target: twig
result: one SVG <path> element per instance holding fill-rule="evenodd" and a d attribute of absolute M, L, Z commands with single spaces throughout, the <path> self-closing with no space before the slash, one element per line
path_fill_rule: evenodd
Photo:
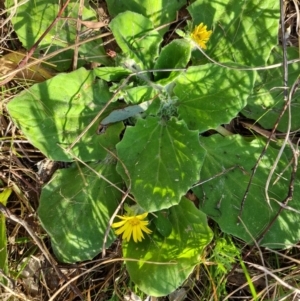
<path fill-rule="evenodd" d="M 10 80 L 19 72 L 25 69 L 29 68 L 38 64 L 43 60 L 44 61 L 53 57 L 61 53 L 74 48 L 76 45 L 73 44 L 57 50 L 47 55 L 43 56 L 43 58 L 41 59 L 34 59 L 33 61 L 27 62 L 29 63 L 25 66 L 18 68 L 15 69 L 8 73 L 4 76 L 0 77 L 0 79 L 4 78 L 0 83 L 0 87 L 6 84 L 7 83 L 6 79 L 10 77 Z M 105 37 L 111 35 L 110 31 L 109 33 L 105 33 L 98 36 L 94 36 L 79 42 L 77 45 L 80 46 L 80 45 L 96 40 L 94 39 Z M 105 45 L 113 41 L 115 39 L 111 39 L 100 45 Z M 4 47 L 0 47 L 1 50 Z"/>
<path fill-rule="evenodd" d="M 262 70 L 273 69 L 278 68 L 283 66 L 283 63 L 279 63 L 267 66 L 256 67 L 250 68 L 240 68 L 229 66 L 219 63 L 215 61 L 211 58 L 200 48 L 198 49 L 212 62 L 214 62 L 219 65 L 229 69 L 240 70 Z M 0 77 L 0 79 L 4 79 L 0 83 L 0 87 L 2 86 L 12 79 L 18 72 L 23 70 L 34 66 L 40 63 L 40 60 L 35 60 L 30 62 L 25 66 L 15 69 L 8 73 L 4 76 Z M 61 53 L 74 48 L 77 46 L 73 44 L 57 50 L 47 55 L 43 56 L 43 60 L 49 59 Z M 93 41 L 98 38 L 106 37 L 113 34 L 109 32 L 98 36 L 94 36 L 85 40 L 81 41 L 77 44 L 79 46 L 88 42 Z M 177 68 L 179 69 L 161 70 L 155 70 L 157 69 L 151 70 L 143 71 L 144 73 L 149 72 L 166 71 L 183 71 L 183 68 Z M 300 62 L 300 58 L 295 59 L 289 60 L 287 64 L 292 64 Z M 114 40 L 114 38 L 101 44 L 104 45 L 108 44 Z M 7 78 L 11 78 L 7 81 L 6 80 Z M 4 49 L 1 46 L 0 49 Z"/>
<path fill-rule="evenodd" d="M 216 61 L 205 53 L 199 45 L 195 42 L 194 43 L 195 47 L 211 62 L 219 66 L 232 70 L 251 71 L 267 70 L 272 69 L 278 68 L 283 66 L 284 65 L 283 63 L 279 63 L 267 66 L 249 67 L 232 67 L 234 66 L 224 64 Z M 287 62 L 288 64 L 288 65 L 299 62 L 300 60 L 300 58 L 296 59 L 294 59 Z"/>
<path fill-rule="evenodd" d="M 295 90 L 298 86 L 299 82 L 299 77 L 293 85 L 290 93 L 288 93 L 288 64 L 286 50 L 286 43 L 284 27 L 284 7 L 283 0 L 280 1 L 281 17 L 281 30 L 283 45 L 283 56 L 284 76 L 283 80 L 284 84 L 284 101 L 285 103 L 282 110 L 279 115 L 263 149 L 252 170 L 252 173 L 245 192 L 242 200 L 238 216 L 238 224 L 241 217 L 242 213 L 245 203 L 247 197 L 255 174 L 259 164 L 262 158 L 265 154 L 267 149 L 269 146 L 271 139 L 275 133 L 281 119 L 287 109 L 288 109 L 289 113 L 289 121 L 288 130 L 286 134 L 283 146 L 280 150 L 275 162 L 273 166 L 266 182 L 265 188 L 265 192 L 267 199 L 268 204 L 270 205 L 269 199 L 267 191 L 269 186 L 269 183 L 276 167 L 281 156 L 284 148 L 288 139 L 290 130 L 290 118 L 291 114 L 290 110 L 291 110 L 290 106 L 291 98 Z"/>
<path fill-rule="evenodd" d="M 258 241 L 254 238 L 252 234 L 247 227 L 243 221 L 241 220 L 243 226 L 246 231 L 251 238 L 254 243 L 253 248 L 256 246 L 259 251 L 259 256 L 261 260 L 261 262 L 264 268 L 265 268 L 264 258 L 261 250 L 259 246 L 259 245 Z M 268 279 L 266 274 L 264 274 L 266 286 L 268 286 Z M 269 293 L 268 291 L 268 296 L 270 299 Z M 243 260 L 244 262 L 244 257 Z"/>
<path fill-rule="evenodd" d="M 283 200 L 281 205 L 277 212 L 270 222 L 260 235 L 253 241 L 255 241 L 257 245 L 259 245 L 267 233 L 273 225 L 283 210 L 287 208 L 287 205 L 289 201 L 293 198 L 294 186 L 298 164 L 299 151 L 297 150 L 293 150 L 293 167 L 290 179 L 289 187 L 287 195 L 285 199 Z M 251 249 L 244 255 L 242 260 L 244 260 L 251 254 L 254 249 L 256 245 L 253 245 Z M 232 269 L 228 275 L 227 276 L 227 277 L 232 274 L 239 264 L 237 263 Z M 239 218 L 241 221 L 240 217 Z"/>
<path fill-rule="evenodd" d="M 243 172 L 245 172 L 244 168 L 242 166 L 236 165 L 234 166 L 233 166 L 217 174 L 212 177 L 209 178 L 201 181 L 201 180 L 193 185 L 192 188 L 193 188 L 197 186 L 203 185 L 203 184 L 212 180 L 218 177 L 223 175 L 228 172 L 237 168 L 238 168 Z"/>
<path fill-rule="evenodd" d="M 108 223 L 105 233 L 103 241 L 102 252 L 102 258 L 104 258 L 106 254 L 106 243 L 107 239 L 112 223 L 118 212 L 121 208 L 124 202 L 128 196 L 130 192 L 131 188 L 131 179 L 128 170 L 122 161 L 112 152 L 106 148 L 104 148 L 104 149 L 120 162 L 122 166 L 124 169 L 129 181 L 129 183 L 127 186 L 127 190 L 123 196 L 121 200 L 121 201 L 112 215 Z"/>
<path fill-rule="evenodd" d="M 68 5 L 70 1 L 71 0 L 67 0 L 66 2 L 61 8 L 58 13 L 56 17 L 53 21 L 48 27 L 45 31 L 40 37 L 34 44 L 31 48 L 27 53 L 25 57 L 22 59 L 18 65 L 18 67 L 13 71 L 17 72 L 21 70 L 20 69 L 26 65 L 29 59 L 33 54 L 36 49 L 40 43 L 44 38 L 47 34 L 59 20 L 62 14 Z M 0 82 L 0 86 L 4 85 L 7 83 L 12 80 L 15 75 L 15 73 L 14 73 L 11 75 L 6 77 L 4 80 Z"/>
<path fill-rule="evenodd" d="M 67 287 L 70 283 L 75 281 L 79 278 L 91 272 L 92 271 L 98 270 L 99 267 L 103 265 L 107 265 L 108 263 L 121 262 L 127 261 L 130 262 L 135 262 L 137 263 L 141 260 L 137 259 L 129 258 L 125 258 L 121 257 L 123 258 L 116 258 L 108 260 L 106 260 L 94 265 L 89 269 L 86 270 L 80 274 L 73 277 L 66 283 L 54 293 L 48 301 L 53 301 L 58 299 L 55 299 L 61 291 Z M 144 263 L 142 264 L 161 265 L 174 265 L 179 264 L 175 261 L 165 262 L 158 262 L 147 260 L 142 262 Z"/>
<path fill-rule="evenodd" d="M 77 45 L 80 39 L 80 35 L 81 27 L 82 23 L 79 21 L 82 21 L 82 15 L 84 4 L 84 0 L 80 0 L 79 4 L 78 15 L 76 26 L 76 32 L 75 45 L 76 45 L 74 49 L 73 59 L 73 63 L 72 70 L 76 70 L 77 68 L 78 58 L 79 50 L 79 46 Z"/>
<path fill-rule="evenodd" d="M 293 145 L 287 140 L 290 144 L 292 151 L 293 149 L 292 167 L 293 165 L 292 171 L 290 177 L 290 181 L 288 190 L 287 195 L 281 203 L 281 205 L 277 212 L 268 225 L 263 231 L 256 239 L 255 242 L 259 245 L 267 233 L 273 225 L 283 210 L 287 208 L 288 202 L 293 198 L 294 186 L 298 164 L 299 151 L 294 149 Z M 264 155 L 269 144 L 272 136 L 275 132 L 280 120 L 288 106 L 288 100 L 284 106 L 280 114 L 277 119 L 273 129 L 267 142 L 264 148 L 253 169 L 250 180 L 247 186 L 241 205 L 240 211 L 238 217 L 238 224 L 241 219 L 241 215 L 245 200 L 248 194 L 250 186 L 257 168 L 260 161 Z M 291 89 L 291 93 L 289 93 L 289 98 L 292 96 L 296 87 L 299 83 L 299 77 L 295 82 Z M 243 262 L 251 254 L 255 247 L 255 244 L 242 258 Z M 229 273 L 226 278 L 234 272 L 238 265 L 238 263 L 236 263 Z M 281 8 L 281 15 L 284 15 L 283 6 L 283 0 L 280 0 Z"/>
<path fill-rule="evenodd" d="M 97 114 L 89 124 L 74 140 L 71 144 L 66 150 L 67 154 L 73 148 L 86 133 L 95 123 L 98 120 L 102 114 L 111 103 L 116 96 L 121 90 L 124 86 L 125 87 L 131 77 L 137 75 L 135 74 L 130 74 L 119 87 L 114 94 L 110 99 L 105 105 Z"/>
<path fill-rule="evenodd" d="M 106 148 L 102 147 L 121 163 L 129 180 L 129 184 L 126 192 L 125 192 L 117 186 L 102 175 L 95 170 L 85 162 L 76 156 L 70 151 L 69 151 L 75 160 L 81 163 L 86 167 L 96 174 L 97 176 L 105 181 L 115 188 L 123 194 L 121 201 L 110 219 L 108 223 L 104 237 L 104 239 L 102 249 L 102 258 L 104 257 L 106 253 L 106 249 L 105 245 L 106 245 L 107 238 L 112 222 L 114 219 L 117 213 L 120 209 L 124 202 L 127 197 L 132 199 L 134 202 L 134 200 L 129 194 L 131 187 L 131 181 L 129 173 L 126 167 L 122 161 L 112 152 Z M 63 150 L 67 151 L 66 149 L 62 148 Z"/>
<path fill-rule="evenodd" d="M 106 21 L 101 21 L 97 22 L 93 21 L 86 21 L 79 19 L 72 18 L 68 17 L 62 17 L 61 19 L 71 20 L 75 21 L 88 28 L 89 29 L 98 30 L 102 27 L 106 27 L 108 24 L 108 20 Z M 79 43 L 79 42 L 80 41 L 76 42 Z"/>
<path fill-rule="evenodd" d="M 298 299 L 300 296 L 300 290 L 290 285 L 286 282 L 281 279 L 281 278 L 277 276 L 266 268 L 253 263 L 248 262 L 246 263 L 250 265 L 249 266 L 255 267 L 257 269 L 264 272 L 266 274 L 270 276 L 280 283 L 280 284 L 289 289 L 293 291 L 298 294 Z"/>
<path fill-rule="evenodd" d="M 43 245 L 41 241 L 28 224 L 27 222 L 19 218 L 11 213 L 8 208 L 7 208 L 2 204 L 0 202 L 0 212 L 2 212 L 5 217 L 23 226 L 28 233 L 35 242 L 44 255 L 46 259 L 56 272 L 59 277 L 65 281 L 68 281 L 67 277 L 58 269 L 56 261 L 51 256 L 48 251 Z M 84 300 L 84 299 L 81 293 L 78 289 L 77 287 L 72 284 L 70 286 L 73 292 L 82 300 Z"/>
<path fill-rule="evenodd" d="M 270 207 L 270 200 L 268 195 L 268 191 L 271 179 L 274 173 L 279 161 L 288 142 L 291 128 L 291 101 L 294 94 L 299 84 L 299 82 L 300 78 L 298 77 L 294 83 L 289 93 L 287 101 L 286 106 L 288 110 L 288 126 L 285 138 L 276 158 L 268 176 L 265 187 L 265 194 L 267 202 Z"/>
<path fill-rule="evenodd" d="M 280 0 L 280 13 L 281 11 L 280 18 L 281 32 L 283 51 L 283 75 L 284 97 L 284 102 L 286 105 L 284 106 L 285 110 L 288 109 L 288 126 L 285 137 L 284 141 L 275 160 L 267 179 L 265 187 L 265 194 L 267 202 L 271 209 L 268 193 L 269 184 L 276 168 L 281 157 L 288 140 L 290 132 L 291 126 L 291 110 L 290 106 L 291 102 L 291 97 L 292 99 L 291 93 L 294 89 L 295 85 L 295 82 L 293 86 L 290 93 L 288 93 L 288 76 L 287 53 L 287 43 L 284 18 L 285 18 L 284 11 L 285 11 L 284 2 Z"/>

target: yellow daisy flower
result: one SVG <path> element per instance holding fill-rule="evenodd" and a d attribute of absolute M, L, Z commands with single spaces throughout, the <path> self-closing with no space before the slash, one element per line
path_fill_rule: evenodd
<path fill-rule="evenodd" d="M 212 33 L 212 30 L 207 31 L 207 26 L 202 23 L 199 24 L 201 25 L 196 26 L 194 30 L 191 34 L 191 38 L 203 49 L 207 49 L 206 44 L 208 41 Z"/>
<path fill-rule="evenodd" d="M 140 215 L 128 216 L 121 216 L 117 215 L 122 221 L 111 224 L 113 228 L 120 228 L 116 230 L 115 231 L 116 235 L 119 235 L 123 233 L 122 238 L 123 239 L 127 240 L 127 243 L 130 239 L 132 234 L 134 242 L 142 241 L 144 237 L 143 232 L 149 234 L 153 232 L 150 229 L 146 227 L 149 223 L 148 220 L 143 220 L 147 217 L 148 213 L 147 212 Z"/>

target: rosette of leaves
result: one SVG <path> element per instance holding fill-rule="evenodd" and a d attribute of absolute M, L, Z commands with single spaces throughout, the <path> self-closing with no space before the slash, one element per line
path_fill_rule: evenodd
<path fill-rule="evenodd" d="M 212 149 L 218 149 L 217 137 L 211 137 L 199 139 L 200 134 L 229 122 L 246 106 L 256 80 L 256 73 L 239 67 L 243 65 L 251 66 L 265 62 L 277 41 L 276 36 L 278 24 L 273 21 L 277 13 L 276 1 L 243 3 L 196 1 L 188 8 L 195 25 L 203 22 L 213 30 L 212 38 L 207 44 L 207 53 L 217 60 L 230 63 L 228 68 L 208 61 L 204 56 L 194 51 L 194 44 L 188 39 L 175 39 L 162 47 L 163 36 L 156 27 L 161 25 L 159 16 L 154 20 L 148 7 L 143 12 L 134 7 L 135 0 L 121 4 L 109 26 L 120 50 L 116 57 L 116 67 L 106 66 L 90 71 L 80 69 L 68 74 L 61 74 L 18 95 L 8 106 L 8 110 L 29 141 L 51 159 L 70 162 L 80 160 L 85 163 L 84 167 L 74 163 L 70 169 L 58 171 L 51 182 L 45 186 L 42 193 L 39 214 L 42 223 L 52 239 L 53 248 L 60 260 L 72 262 L 91 258 L 100 251 L 109 219 L 121 198 L 122 188 L 128 186 L 133 199 L 144 211 L 149 212 L 150 229 L 154 232 L 138 244 L 131 241 L 122 245 L 124 257 L 129 274 L 134 282 L 146 293 L 153 296 L 165 295 L 180 286 L 200 261 L 203 250 L 212 238 L 212 233 L 207 224 L 205 212 L 213 217 L 211 208 L 201 204 L 201 211 L 183 196 L 202 177 L 210 177 L 208 171 L 212 164 Z M 237 231 L 225 228 L 226 220 L 215 218 L 225 230 L 249 241 L 245 229 Z M 264 14 L 264 22 L 254 23 L 265 7 L 274 13 Z M 107 247 L 115 238 L 114 234 L 109 232 Z M 98 120 L 89 126 L 100 110 L 104 110 Z M 237 142 L 235 147 L 245 151 L 245 144 Z M 236 212 L 230 207 L 226 213 L 237 216 Z M 245 206 L 244 216 L 254 209 Z M 77 137 L 88 127 L 86 133 L 77 141 Z M 261 39 L 261 32 L 268 35 L 268 39 Z M 209 196 L 216 202 L 219 194 Z M 230 9 L 234 12 L 230 17 L 225 14 Z M 242 13 L 246 10 L 250 17 L 244 18 Z M 203 203 L 203 195 L 196 191 Z M 260 224 L 252 231 L 259 231 Z M 160 14 L 166 14 L 163 8 Z"/>

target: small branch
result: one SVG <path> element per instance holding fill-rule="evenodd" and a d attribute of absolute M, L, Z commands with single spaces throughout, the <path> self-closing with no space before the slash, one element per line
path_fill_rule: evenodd
<path fill-rule="evenodd" d="M 81 27 L 82 23 L 79 21 L 82 21 L 82 15 L 84 4 L 84 0 L 80 0 L 79 6 L 78 15 L 76 26 L 76 34 L 75 45 L 76 45 L 74 49 L 73 62 L 72 70 L 76 70 L 77 68 L 78 58 L 79 52 L 79 48 L 78 43 L 80 40 L 80 35 Z"/>
<path fill-rule="evenodd" d="M 46 259 L 56 272 L 58 276 L 62 279 L 67 282 L 68 281 L 67 277 L 63 274 L 57 266 L 56 262 L 49 253 L 47 249 L 43 246 L 43 244 L 39 238 L 34 232 L 28 224 L 27 222 L 19 218 L 11 213 L 4 205 L 0 203 L 0 212 L 7 218 L 19 224 L 25 228 L 25 229 L 34 241 L 42 252 Z M 72 284 L 70 284 L 70 286 L 73 292 L 82 300 L 84 300 L 84 299 L 81 293 L 78 289 L 77 287 Z"/>
<path fill-rule="evenodd" d="M 102 258 L 104 258 L 106 254 L 106 243 L 107 239 L 112 223 L 118 212 L 120 210 L 129 194 L 131 189 L 131 180 L 129 172 L 124 163 L 112 152 L 106 148 L 104 148 L 107 152 L 119 161 L 124 169 L 125 172 L 128 178 L 129 183 L 127 189 L 127 190 L 123 196 L 122 197 L 121 201 L 112 215 L 108 223 L 104 237 L 103 241 L 102 250 Z"/>
<path fill-rule="evenodd" d="M 59 11 L 56 17 L 53 21 L 45 31 L 40 37 L 34 44 L 31 48 L 27 53 L 26 55 L 20 62 L 15 70 L 15 73 L 14 73 L 6 78 L 2 81 L 0 82 L 0 86 L 4 85 L 13 79 L 13 78 L 18 71 L 27 64 L 28 61 L 35 51 L 40 43 L 48 33 L 59 20 L 62 14 L 68 5 L 70 1 L 71 0 L 67 0 L 66 2 Z"/>

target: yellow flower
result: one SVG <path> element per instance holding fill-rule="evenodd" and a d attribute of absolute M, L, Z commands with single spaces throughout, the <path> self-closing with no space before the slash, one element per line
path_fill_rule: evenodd
<path fill-rule="evenodd" d="M 146 227 L 149 223 L 147 220 L 143 220 L 147 217 L 148 213 L 147 212 L 140 215 L 128 216 L 121 216 L 117 215 L 122 221 L 111 224 L 113 228 L 120 228 L 116 230 L 115 231 L 116 235 L 119 235 L 123 233 L 122 238 L 128 241 L 130 240 L 132 234 L 134 242 L 142 241 L 144 237 L 143 232 L 150 234 L 152 231 Z"/>
<path fill-rule="evenodd" d="M 203 49 L 206 49 L 206 44 L 208 41 L 212 33 L 212 32 L 210 29 L 208 32 L 207 27 L 207 26 L 202 23 L 199 24 L 201 25 L 196 26 L 194 30 L 191 34 L 191 38 Z"/>

